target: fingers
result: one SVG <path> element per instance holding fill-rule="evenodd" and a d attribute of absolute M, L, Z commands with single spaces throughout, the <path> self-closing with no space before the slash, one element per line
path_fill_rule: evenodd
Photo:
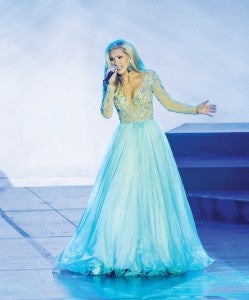
<path fill-rule="evenodd" d="M 215 113 L 217 110 L 217 106 L 215 105 L 210 105 L 209 107 L 209 111 Z"/>
<path fill-rule="evenodd" d="M 213 117 L 213 114 L 216 113 L 217 109 L 216 105 L 214 104 L 208 104 L 209 100 L 206 100 L 202 102 L 198 105 L 198 113 L 206 115 L 210 117 Z"/>
<path fill-rule="evenodd" d="M 113 70 L 115 71 L 111 71 L 114 72 L 112 76 L 111 76 L 109 80 L 109 84 L 114 84 L 116 82 L 117 74 L 117 69 Z"/>
<path fill-rule="evenodd" d="M 107 72 L 112 71 L 112 72 L 116 72 L 117 71 L 117 67 L 115 66 L 111 66 L 108 70 Z"/>
<path fill-rule="evenodd" d="M 216 108 L 210 107 L 208 109 L 207 115 L 210 116 L 214 116 L 212 114 L 216 113 Z"/>
<path fill-rule="evenodd" d="M 216 112 L 217 108 L 218 107 L 214 104 L 208 104 L 209 100 L 207 100 L 201 103 L 201 104 L 208 109 L 209 112 Z"/>

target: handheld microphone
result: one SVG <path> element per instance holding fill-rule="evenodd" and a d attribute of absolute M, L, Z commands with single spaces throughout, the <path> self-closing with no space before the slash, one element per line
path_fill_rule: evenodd
<path fill-rule="evenodd" d="M 103 81 L 104 83 L 108 83 L 110 78 L 111 78 L 111 77 L 115 72 L 118 68 L 117 66 L 113 66 L 109 68 L 109 70 L 106 75 Z"/>

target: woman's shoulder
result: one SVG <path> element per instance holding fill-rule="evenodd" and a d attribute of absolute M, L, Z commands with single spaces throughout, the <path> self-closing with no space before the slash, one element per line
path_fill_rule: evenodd
<path fill-rule="evenodd" d="M 147 69 L 143 72 L 145 72 L 145 76 L 146 76 L 151 79 L 153 80 L 154 79 L 158 77 L 157 73 L 153 70 L 151 69 Z"/>
<path fill-rule="evenodd" d="M 157 71 L 155 71 L 151 69 L 147 69 L 143 72 L 145 72 L 145 74 L 153 76 L 156 76 L 154 75 L 158 76 L 156 72 Z"/>

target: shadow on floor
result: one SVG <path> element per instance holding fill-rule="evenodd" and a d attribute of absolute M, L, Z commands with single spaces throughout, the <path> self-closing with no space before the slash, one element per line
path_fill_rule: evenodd
<path fill-rule="evenodd" d="M 181 285 L 189 281 L 202 275 L 205 271 L 201 270 L 202 271 L 189 271 L 182 275 L 175 275 L 148 277 L 132 277 L 98 276 L 87 276 L 77 275 L 70 272 L 56 273 L 53 274 L 55 280 L 66 289 L 70 296 L 74 299 L 142 299 L 155 298 L 162 299 L 163 296 L 166 296 L 167 291 L 173 288 Z"/>

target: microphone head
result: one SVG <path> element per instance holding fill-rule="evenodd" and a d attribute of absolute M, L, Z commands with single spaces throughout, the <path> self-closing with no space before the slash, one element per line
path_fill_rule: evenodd
<path fill-rule="evenodd" d="M 117 66 L 111 66 L 107 71 L 107 73 L 111 72 L 115 72 L 118 68 Z"/>

